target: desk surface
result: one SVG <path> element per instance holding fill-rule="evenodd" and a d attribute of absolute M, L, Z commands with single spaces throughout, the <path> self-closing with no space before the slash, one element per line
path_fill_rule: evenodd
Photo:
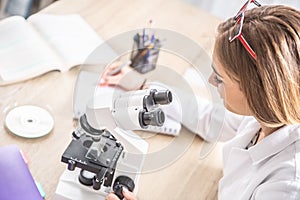
<path fill-rule="evenodd" d="M 52 72 L 28 81 L 16 84 L 0 87 L 0 108 L 3 116 L 7 114 L 8 110 L 18 105 L 30 104 L 39 105 L 50 110 L 55 119 L 55 128 L 51 133 L 44 137 L 36 139 L 24 139 L 8 133 L 4 126 L 4 117 L 1 117 L 0 145 L 16 144 L 27 153 L 30 161 L 29 167 L 35 179 L 42 183 L 48 199 L 52 199 L 61 174 L 66 169 L 66 165 L 60 162 L 61 155 L 71 140 L 71 133 L 74 129 L 72 118 L 72 105 L 74 85 L 79 70 L 75 68 L 65 73 Z M 122 32 L 144 27 L 147 20 L 152 19 L 156 22 L 155 26 L 180 32 L 203 46 L 209 53 L 211 52 L 215 30 L 219 20 L 194 7 L 177 0 L 166 0 L 144 1 L 136 0 L 126 1 L 118 0 L 114 1 L 106 0 L 60 0 L 40 12 L 44 13 L 65 14 L 78 13 L 105 39 Z M 179 157 L 170 164 L 152 172 L 145 173 L 141 175 L 138 197 L 143 200 L 150 199 L 217 199 L 218 181 L 222 174 L 221 167 L 221 148 L 218 144 L 206 159 L 198 159 L 203 141 L 185 129 L 183 129 L 180 135 L 182 141 L 188 140 L 192 141 L 181 153 Z M 167 136 L 146 134 L 150 146 L 149 151 L 156 151 L 172 142 L 174 138 Z"/>

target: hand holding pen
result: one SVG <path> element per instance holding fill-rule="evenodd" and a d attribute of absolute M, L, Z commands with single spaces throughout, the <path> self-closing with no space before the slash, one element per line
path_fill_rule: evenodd
<path fill-rule="evenodd" d="M 117 86 L 125 90 L 133 90 L 142 89 L 140 88 L 144 86 L 146 80 L 145 77 L 141 76 L 141 74 L 137 72 L 126 64 L 130 63 L 128 61 L 123 63 L 121 62 L 115 62 L 110 65 L 105 71 L 102 76 L 100 81 L 99 84 L 100 87 L 111 86 Z M 117 73 L 112 73 L 115 72 Z"/>
<path fill-rule="evenodd" d="M 99 83 L 99 87 L 100 86 L 117 85 L 121 78 L 125 75 L 130 71 L 132 70 L 129 66 L 131 62 L 132 61 L 127 61 L 125 62 L 115 62 L 110 65 L 105 71 L 102 76 Z"/>
<path fill-rule="evenodd" d="M 121 72 L 122 68 L 123 68 L 130 65 L 131 63 L 131 61 L 127 61 L 125 62 L 122 64 L 121 64 L 117 67 L 116 67 L 110 71 L 109 71 L 107 75 L 112 76 L 117 74 Z"/>

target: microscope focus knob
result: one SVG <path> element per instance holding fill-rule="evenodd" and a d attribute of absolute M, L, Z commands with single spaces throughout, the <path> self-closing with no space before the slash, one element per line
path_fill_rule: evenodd
<path fill-rule="evenodd" d="M 125 187 L 130 191 L 132 192 L 133 191 L 135 186 L 134 181 L 130 178 L 126 176 L 125 176 L 121 175 L 123 176 L 118 176 L 115 180 L 113 186 L 113 190 L 116 195 L 121 199 L 125 198 L 124 197 L 122 192 L 122 188 Z"/>

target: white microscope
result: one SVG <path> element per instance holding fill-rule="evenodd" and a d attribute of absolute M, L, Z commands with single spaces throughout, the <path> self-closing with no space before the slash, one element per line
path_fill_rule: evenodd
<path fill-rule="evenodd" d="M 123 200 L 122 187 L 127 187 L 127 189 L 136 193 L 139 176 L 142 170 L 144 159 L 148 148 L 148 144 L 131 130 L 147 129 L 148 125 L 157 126 L 162 126 L 165 120 L 165 116 L 163 111 L 159 106 L 172 103 L 172 93 L 168 90 L 164 90 L 148 89 L 122 93 L 115 95 L 113 99 L 109 101 L 105 100 L 106 96 L 97 96 L 87 103 L 86 113 L 80 117 L 78 128 L 73 133 L 73 139 L 65 151 L 62 156 L 62 161 L 68 165 L 68 169 L 62 175 L 56 190 L 55 199 L 59 199 L 64 200 L 68 199 L 77 200 L 99 200 L 104 199 L 108 192 L 114 191 L 119 198 Z M 107 102 L 112 102 L 108 105 L 107 106 Z"/>

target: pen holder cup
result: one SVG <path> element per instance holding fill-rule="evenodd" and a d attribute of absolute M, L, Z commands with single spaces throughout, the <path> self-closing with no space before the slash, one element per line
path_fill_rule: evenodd
<path fill-rule="evenodd" d="M 140 73 L 144 74 L 155 69 L 160 49 L 161 45 L 159 39 L 152 39 L 152 41 L 145 39 L 145 37 L 148 38 L 147 34 L 143 39 L 143 35 L 136 34 L 134 37 L 134 41 L 132 51 L 130 56 L 131 64 L 130 66 Z"/>

